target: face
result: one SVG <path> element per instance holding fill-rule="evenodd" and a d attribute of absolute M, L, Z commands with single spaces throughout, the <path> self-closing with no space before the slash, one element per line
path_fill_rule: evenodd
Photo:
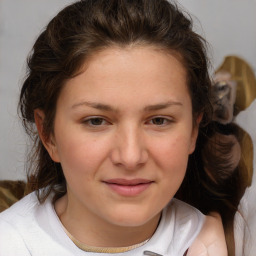
<path fill-rule="evenodd" d="M 86 62 L 81 73 L 67 82 L 62 90 L 57 103 L 54 131 L 50 142 L 45 142 L 48 151 L 54 161 L 61 163 L 67 183 L 67 194 L 68 206 L 74 215 L 80 212 L 85 219 L 122 227 L 130 227 L 146 225 L 159 216 L 160 212 L 169 202 L 180 186 L 185 175 L 189 153 L 193 152 L 197 135 L 197 128 L 193 126 L 191 101 L 186 82 L 186 73 L 180 61 L 174 56 L 148 46 L 122 49 L 111 48 L 95 54 Z"/>

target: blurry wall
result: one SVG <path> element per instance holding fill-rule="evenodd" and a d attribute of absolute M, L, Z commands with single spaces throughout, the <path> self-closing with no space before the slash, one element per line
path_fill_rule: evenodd
<path fill-rule="evenodd" d="M 195 22 L 197 28 L 206 38 L 212 47 L 212 60 L 215 68 L 222 62 L 224 56 L 229 55 L 237 55 L 245 59 L 253 68 L 256 73 L 256 14 L 256 0 L 217 0 L 213 1 L 209 0 L 177 0 L 182 6 L 196 17 Z"/>
<path fill-rule="evenodd" d="M 17 106 L 19 91 L 25 72 L 25 61 L 35 39 L 42 29 L 58 10 L 74 1 L 68 0 L 0 0 L 0 179 L 25 179 L 25 173 L 24 168 L 26 143 L 28 143 L 17 114 Z M 256 17 L 255 13 L 256 9 L 256 0 L 218 0 L 214 1 L 210 0 L 179 0 L 179 3 L 187 10 L 193 14 L 196 26 L 196 30 L 204 35 L 211 45 L 211 49 L 210 53 L 214 68 L 218 67 L 226 55 L 233 54 L 237 55 L 243 58 L 256 70 Z M 251 131 L 253 123 L 249 124 Z M 255 109 L 251 110 L 256 113 Z"/>
<path fill-rule="evenodd" d="M 17 116 L 17 106 L 19 90 L 25 74 L 25 68 L 26 58 L 36 38 L 50 19 L 55 15 L 57 11 L 73 1 L 69 0 L 0 0 L 0 179 L 25 179 L 24 167 L 26 144 L 27 139 L 22 128 L 21 122 Z"/>

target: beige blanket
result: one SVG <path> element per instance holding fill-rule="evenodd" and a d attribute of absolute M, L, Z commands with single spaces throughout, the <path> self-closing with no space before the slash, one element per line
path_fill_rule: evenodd
<path fill-rule="evenodd" d="M 0 212 L 6 209 L 16 202 L 24 196 L 25 188 L 26 185 L 24 181 L 13 181 L 3 180 L 5 181 L 0 181 Z"/>

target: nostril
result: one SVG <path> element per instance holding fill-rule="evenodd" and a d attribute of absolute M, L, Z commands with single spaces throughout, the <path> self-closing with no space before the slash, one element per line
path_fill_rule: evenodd
<path fill-rule="evenodd" d="M 111 155 L 111 160 L 113 164 L 121 166 L 128 170 L 133 170 L 137 169 L 146 163 L 148 158 L 147 148 L 144 140 L 140 130 L 139 131 L 137 126 L 127 124 L 124 128 L 123 125 L 118 131 L 118 133 L 112 146 Z"/>

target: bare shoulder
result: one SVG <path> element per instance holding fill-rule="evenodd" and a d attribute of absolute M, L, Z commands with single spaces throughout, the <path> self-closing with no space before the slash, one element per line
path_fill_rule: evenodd
<path fill-rule="evenodd" d="M 206 216 L 204 224 L 199 234 L 191 246 L 188 252 L 187 256 L 226 256 L 228 255 L 226 242 L 225 239 L 224 231 L 221 218 L 219 214 L 217 213 L 211 213 L 210 215 Z"/>

